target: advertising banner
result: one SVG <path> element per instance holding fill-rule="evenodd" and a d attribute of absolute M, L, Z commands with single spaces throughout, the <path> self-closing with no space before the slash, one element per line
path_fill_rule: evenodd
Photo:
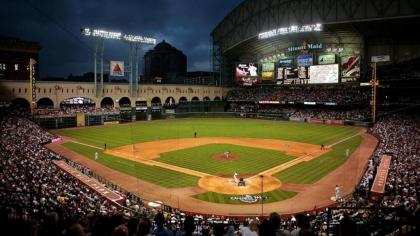
<path fill-rule="evenodd" d="M 318 56 L 318 63 L 319 65 L 328 64 L 334 64 L 336 59 L 335 56 L 335 54 L 324 54 L 326 55 L 322 55 Z"/>
<path fill-rule="evenodd" d="M 85 113 L 83 112 L 77 112 L 76 115 L 76 119 L 77 127 L 84 127 L 85 125 Z"/>
<path fill-rule="evenodd" d="M 360 56 L 344 56 L 342 57 L 341 58 L 341 73 L 342 77 L 359 77 L 360 75 Z"/>
<path fill-rule="evenodd" d="M 371 62 L 389 62 L 390 60 L 390 55 L 382 55 L 380 56 L 372 56 L 371 58 Z"/>
<path fill-rule="evenodd" d="M 377 170 L 376 174 L 371 190 L 372 195 L 379 195 L 384 193 L 385 191 L 385 187 L 391 162 L 391 156 L 386 155 L 382 155 L 381 161 Z"/>
<path fill-rule="evenodd" d="M 274 77 L 274 71 L 264 71 L 266 72 L 262 72 L 262 80 L 272 80 Z"/>
<path fill-rule="evenodd" d="M 270 71 L 274 71 L 275 68 L 275 64 L 273 63 L 263 63 L 262 66 L 262 70 L 263 72 Z"/>
<path fill-rule="evenodd" d="M 324 124 L 325 123 L 324 120 L 320 119 L 308 118 L 307 121 L 308 123 L 319 124 Z"/>
<path fill-rule="evenodd" d="M 293 64 L 293 59 L 291 58 L 282 58 L 284 59 L 280 59 L 278 63 L 278 66 L 281 67 L 292 67 L 294 63 Z"/>
<path fill-rule="evenodd" d="M 313 59 L 312 55 L 311 55 L 307 54 L 309 55 L 304 55 L 298 56 L 297 61 L 298 66 L 309 66 L 313 65 Z"/>
<path fill-rule="evenodd" d="M 124 62 L 122 61 L 110 61 L 110 75 L 113 76 L 124 76 Z"/>

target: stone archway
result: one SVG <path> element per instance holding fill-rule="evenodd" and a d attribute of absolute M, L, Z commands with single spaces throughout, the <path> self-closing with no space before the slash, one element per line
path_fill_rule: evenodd
<path fill-rule="evenodd" d="M 54 103 L 51 99 L 47 97 L 44 97 L 40 99 L 37 102 L 37 108 L 40 109 L 44 109 L 48 108 L 49 109 L 54 108 Z"/>
<path fill-rule="evenodd" d="M 106 97 L 102 99 L 100 103 L 100 107 L 103 108 L 110 108 L 114 107 L 114 102 L 112 98 L 110 97 Z"/>
<path fill-rule="evenodd" d="M 119 106 L 122 107 L 131 107 L 131 100 L 127 97 L 122 97 L 122 98 L 118 100 Z"/>
<path fill-rule="evenodd" d="M 153 97 L 151 101 L 152 105 L 154 104 L 157 105 L 161 105 L 162 103 L 160 98 L 158 97 Z"/>
<path fill-rule="evenodd" d="M 28 112 L 30 112 L 30 105 L 29 101 L 23 98 L 17 98 L 13 100 L 11 104 L 11 109 L 14 110 L 18 110 Z"/>
<path fill-rule="evenodd" d="M 184 96 L 179 99 L 179 103 L 184 103 L 188 102 L 188 99 Z"/>

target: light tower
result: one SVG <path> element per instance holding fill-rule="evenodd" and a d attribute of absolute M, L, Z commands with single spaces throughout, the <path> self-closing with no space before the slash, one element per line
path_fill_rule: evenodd
<path fill-rule="evenodd" d="M 147 37 L 136 35 L 127 34 L 120 32 L 116 32 L 90 28 L 84 28 L 80 30 L 83 36 L 95 38 L 94 57 L 94 75 L 95 97 L 103 97 L 103 89 L 104 57 L 103 59 L 104 51 L 104 41 L 107 39 L 121 40 L 129 43 L 129 64 L 128 68 L 129 78 L 129 86 L 130 96 L 137 97 L 138 85 L 138 78 L 139 74 L 138 69 L 138 54 L 143 44 L 150 45 L 156 44 L 156 38 Z M 100 66 L 100 80 L 98 84 L 97 72 L 98 62 Z M 107 71 L 111 71 L 111 67 L 110 69 Z"/>

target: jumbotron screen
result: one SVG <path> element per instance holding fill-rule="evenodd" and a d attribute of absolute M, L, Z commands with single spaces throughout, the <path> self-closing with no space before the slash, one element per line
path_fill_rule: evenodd
<path fill-rule="evenodd" d="M 310 66 L 309 71 L 309 83 L 312 84 L 333 83 L 338 83 L 339 81 L 339 68 L 338 64 L 331 64 L 329 65 L 320 65 Z"/>
<path fill-rule="evenodd" d="M 235 74 L 237 82 L 239 85 L 248 86 L 252 86 L 257 84 L 258 82 L 258 64 L 256 63 L 238 63 L 236 67 L 236 72 Z"/>

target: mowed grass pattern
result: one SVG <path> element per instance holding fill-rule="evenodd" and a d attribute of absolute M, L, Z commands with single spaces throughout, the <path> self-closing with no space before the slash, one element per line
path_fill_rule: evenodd
<path fill-rule="evenodd" d="M 238 195 L 233 195 L 225 194 L 210 192 L 205 192 L 207 193 L 198 194 L 193 196 L 194 198 L 210 202 L 226 204 L 249 204 L 238 200 L 231 199 L 231 197 L 238 197 Z M 286 191 L 279 189 L 268 192 L 266 192 L 263 194 L 265 198 L 264 203 L 269 203 L 284 200 L 292 197 L 296 195 L 298 193 L 294 192 Z M 260 194 L 253 194 L 250 196 L 260 196 Z M 261 200 L 258 201 L 253 204 L 260 204 Z"/>
<path fill-rule="evenodd" d="M 198 137 L 242 137 L 259 138 L 280 139 L 315 144 L 330 144 L 334 142 L 357 132 L 359 129 L 355 127 L 343 126 L 321 125 L 280 121 L 274 121 L 233 118 L 187 118 L 183 119 L 148 121 L 121 125 L 114 125 L 90 127 L 79 129 L 71 129 L 57 130 L 51 131 L 57 134 L 72 137 L 81 142 L 101 147 L 106 143 L 108 148 L 126 145 L 129 144 L 166 139 L 189 138 L 193 137 L 194 132 L 197 132 Z"/>
<path fill-rule="evenodd" d="M 285 154 L 279 151 L 264 149 L 241 146 L 226 144 L 209 144 L 202 146 L 186 149 L 164 153 L 162 153 L 158 161 L 214 175 L 231 175 L 236 172 L 240 174 L 257 174 L 262 171 L 279 165 L 294 159 L 294 157 Z M 217 160 L 212 157 L 215 155 L 222 154 L 227 151 L 241 158 L 234 160 Z"/>
<path fill-rule="evenodd" d="M 316 144 L 331 144 L 357 133 L 360 129 L 355 127 L 324 125 L 316 125 L 304 123 L 245 119 L 222 119 L 218 118 L 206 119 L 190 119 L 181 119 L 141 122 L 125 125 L 117 125 L 90 127 L 81 129 L 69 129 L 52 131 L 58 134 L 71 137 L 81 142 L 102 148 L 106 142 L 108 148 L 149 141 L 168 139 L 187 138 L 193 137 L 194 132 L 198 132 L 198 137 L 243 137 L 277 139 Z M 235 171 L 244 174 L 257 173 L 261 171 L 281 164 L 294 158 L 279 152 L 269 150 L 222 144 L 203 146 L 161 154 L 159 161 L 216 175 L 231 174 Z M 98 162 L 113 169 L 152 183 L 168 188 L 196 186 L 198 181 L 197 177 L 158 167 L 142 164 L 105 154 L 101 150 L 71 142 L 62 144 L 67 148 L 76 152 L 90 159 L 94 159 L 94 153 L 98 150 L 100 157 Z M 296 183 L 309 184 L 314 183 L 331 172 L 346 161 L 345 151 L 348 147 L 351 153 L 359 146 L 362 140 L 362 136 L 356 136 L 334 146 L 330 152 L 313 160 L 300 163 L 274 175 L 285 183 Z M 230 199 L 232 195 L 207 192 L 193 196 L 196 198 L 212 202 L 228 204 L 244 204 L 239 201 Z M 278 201 L 293 197 L 296 193 L 278 189 L 264 194 L 268 196 L 266 203 Z M 212 160 L 213 154 L 225 152 L 229 151 L 242 157 L 238 160 L 228 161 Z"/>
<path fill-rule="evenodd" d="M 124 159 L 103 153 L 103 151 L 98 149 L 83 145 L 71 142 L 67 142 L 62 144 L 67 148 L 84 156 L 90 159 L 94 160 L 95 152 L 99 152 L 99 158 L 97 162 L 108 167 L 118 171 L 138 178 L 146 181 L 152 183 L 168 188 L 173 188 L 193 186 L 197 186 L 198 177 L 193 176 L 182 173 L 159 167 L 147 165 Z"/>
<path fill-rule="evenodd" d="M 284 183 L 310 184 L 316 182 L 320 179 L 334 170 L 342 164 L 349 158 L 345 155 L 347 147 L 350 151 L 350 156 L 361 143 L 363 138 L 360 136 L 356 136 L 334 146 L 331 151 L 317 158 L 310 161 L 300 163 L 287 169 L 280 172 L 274 175 L 276 177 Z"/>

